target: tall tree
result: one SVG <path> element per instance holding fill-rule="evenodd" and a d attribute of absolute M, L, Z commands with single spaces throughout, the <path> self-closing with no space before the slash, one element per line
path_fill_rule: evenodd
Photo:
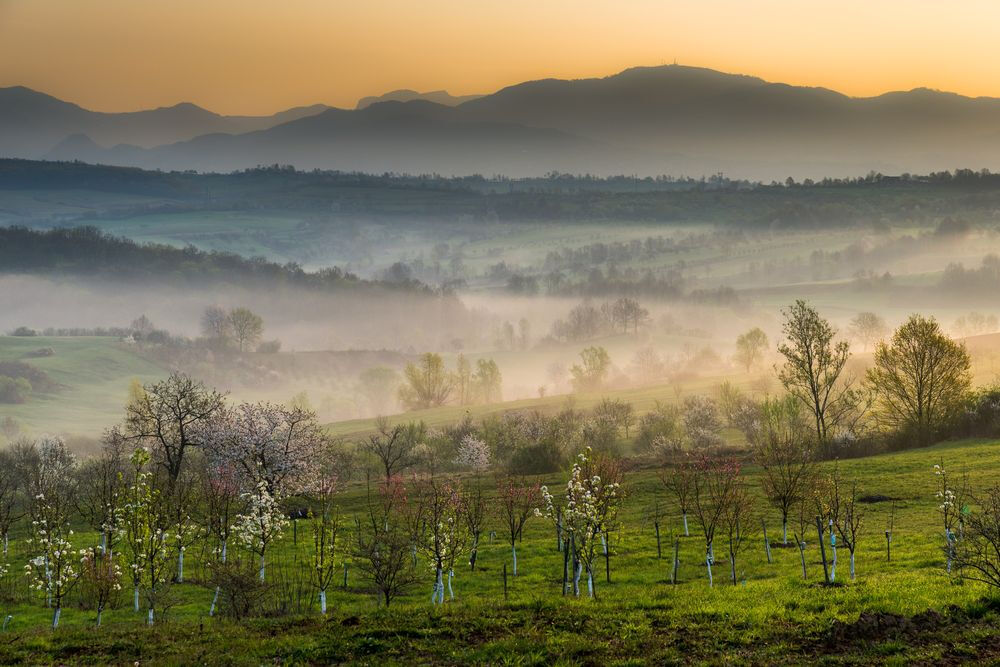
<path fill-rule="evenodd" d="M 222 343 L 228 342 L 232 335 L 233 331 L 229 316 L 224 309 L 216 305 L 210 305 L 204 310 L 201 320 L 201 328 L 202 332 L 205 337 L 217 342 Z"/>
<path fill-rule="evenodd" d="M 498 402 L 502 400 L 502 376 L 498 366 L 493 359 L 478 359 L 476 372 L 473 378 L 474 386 L 480 400 L 484 403 L 488 404 Z"/>
<path fill-rule="evenodd" d="M 444 362 L 440 355 L 428 352 L 422 355 L 417 363 L 408 363 L 404 371 L 404 377 L 406 384 L 400 388 L 399 394 L 401 402 L 409 409 L 414 410 L 440 406 L 447 401 L 453 390 L 453 378 L 446 372 Z"/>
<path fill-rule="evenodd" d="M 783 329 L 786 341 L 779 345 L 778 350 L 785 358 L 785 363 L 778 371 L 778 376 L 787 391 L 803 403 L 813 415 L 817 440 L 824 445 L 829 442 L 833 430 L 854 406 L 853 396 L 850 391 L 850 382 L 839 382 L 850 353 L 849 345 L 846 341 L 834 342 L 836 332 L 831 325 L 803 300 L 797 300 L 791 307 L 783 311 L 785 318 Z"/>
<path fill-rule="evenodd" d="M 218 392 L 206 388 L 204 384 L 180 373 L 173 373 L 167 379 L 144 386 L 142 392 L 135 395 L 126 408 L 126 434 L 148 445 L 153 453 L 154 461 L 167 472 L 170 489 L 174 487 L 182 471 L 186 453 L 192 448 L 201 445 L 204 429 L 224 409 L 224 396 Z"/>
<path fill-rule="evenodd" d="M 758 326 L 737 337 L 735 358 L 746 370 L 749 373 L 751 369 L 762 361 L 764 353 L 768 345 L 768 339 L 765 333 Z"/>
<path fill-rule="evenodd" d="M 957 414 L 964 396 L 971 384 L 970 359 L 964 346 L 953 341 L 944 334 L 934 319 L 913 314 L 894 334 L 890 344 L 879 343 L 875 352 L 875 365 L 867 372 L 867 378 L 877 396 L 877 414 L 882 423 L 892 428 L 910 432 L 916 436 L 920 444 L 927 444 L 941 426 Z"/>
<path fill-rule="evenodd" d="M 244 351 L 245 347 L 253 345 L 260 340 L 263 333 L 263 321 L 261 317 L 245 307 L 239 307 L 231 310 L 228 317 L 230 326 L 240 351 Z"/>
<path fill-rule="evenodd" d="M 866 311 L 860 313 L 852 319 L 849 327 L 849 331 L 852 336 L 863 344 L 863 349 L 866 353 L 871 345 L 881 340 L 885 335 L 887 331 L 887 327 L 885 321 L 875 313 Z"/>
<path fill-rule="evenodd" d="M 584 349 L 580 354 L 581 360 L 581 365 L 574 364 L 570 370 L 574 387 L 578 391 L 598 391 L 602 386 L 610 369 L 610 357 L 605 348 L 598 346 L 592 346 Z"/>

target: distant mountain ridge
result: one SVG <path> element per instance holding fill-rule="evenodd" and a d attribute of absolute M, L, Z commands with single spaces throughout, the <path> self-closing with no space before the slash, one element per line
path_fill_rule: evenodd
<path fill-rule="evenodd" d="M 379 96 L 368 96 L 360 99 L 355 108 L 361 110 L 376 103 L 388 101 L 407 102 L 417 100 L 422 100 L 432 102 L 446 106 L 455 106 L 481 97 L 484 95 L 474 95 L 454 96 L 444 90 L 433 91 L 422 93 L 409 89 L 398 89 Z"/>
<path fill-rule="evenodd" d="M 181 141 L 212 132 L 242 133 L 267 128 L 321 112 L 329 108 L 324 105 L 298 107 L 267 116 L 223 116 L 190 103 L 180 103 L 172 106 L 133 112 L 110 113 L 92 111 L 22 86 L 0 88 L 0 151 L 4 156 L 35 158 L 44 155 L 59 143 L 74 135 L 83 135 L 96 144 L 105 147 L 127 144 L 145 148 Z"/>
<path fill-rule="evenodd" d="M 65 125 L 48 133 L 51 142 L 33 156 L 167 169 L 229 170 L 282 162 L 299 167 L 410 173 L 540 175 L 548 172 L 700 175 L 722 171 L 731 176 L 762 180 L 853 175 L 871 170 L 888 173 L 937 171 L 962 166 L 1000 169 L 1000 98 L 973 98 L 921 88 L 858 99 L 824 88 L 794 86 L 701 68 L 672 65 L 632 68 L 608 77 L 571 80 L 549 79 L 525 82 L 461 102 L 448 94 L 446 105 L 423 98 L 437 94 L 400 91 L 359 101 L 357 110 L 311 107 L 277 116 L 255 118 L 218 116 L 191 104 L 130 114 L 112 114 L 118 137 L 145 127 L 148 136 L 176 136 L 200 124 L 209 130 L 161 143 L 105 140 L 112 131 L 95 121 L 95 130 Z M 0 155 L 24 156 L 11 149 L 28 114 L 35 121 L 74 106 L 34 92 L 37 112 L 11 113 L 2 96 L 13 88 L 0 90 Z"/>

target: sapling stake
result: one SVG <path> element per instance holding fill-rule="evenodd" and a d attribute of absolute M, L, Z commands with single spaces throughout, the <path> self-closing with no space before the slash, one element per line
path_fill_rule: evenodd
<path fill-rule="evenodd" d="M 507 571 L 507 565 L 508 564 L 504 563 L 503 568 L 503 586 L 504 596 L 505 602 L 508 598 L 508 594 Z"/>
<path fill-rule="evenodd" d="M 816 525 L 821 553 L 821 557 L 824 570 L 824 583 L 828 585 L 830 581 L 824 543 L 823 541 L 824 535 L 824 531 L 822 527 L 822 523 L 820 517 L 816 515 Z"/>
<path fill-rule="evenodd" d="M 610 571 L 610 561 L 609 538 L 607 531 L 606 530 L 602 537 L 603 554 L 606 562 L 606 582 L 611 584 Z"/>
<path fill-rule="evenodd" d="M 343 578 L 343 588 L 346 592 L 348 585 L 348 565 L 345 561 L 344 565 Z"/>
<path fill-rule="evenodd" d="M 772 558 L 771 551 L 767 534 L 766 524 L 763 518 L 761 522 L 763 533 L 764 546 L 768 564 L 772 564 Z"/>
<path fill-rule="evenodd" d="M 662 559 L 661 544 L 661 539 L 660 534 L 659 523 L 658 521 L 654 523 L 657 547 L 657 559 Z"/>
<path fill-rule="evenodd" d="M 804 554 L 805 546 L 806 546 L 804 541 L 800 539 L 797 533 L 793 533 L 793 536 L 798 547 L 800 552 L 800 557 L 802 569 L 803 577 L 805 579 L 807 578 L 806 567 L 806 563 Z"/>
<path fill-rule="evenodd" d="M 678 570 L 679 564 L 679 557 L 678 553 L 679 549 L 679 538 L 675 538 L 674 544 L 673 559 L 672 577 L 671 582 L 676 585 L 677 581 Z"/>
<path fill-rule="evenodd" d="M 569 550 L 568 545 L 564 545 L 561 550 L 563 551 L 563 570 L 562 593 L 564 597 L 567 594 L 568 584 L 569 558 Z"/>

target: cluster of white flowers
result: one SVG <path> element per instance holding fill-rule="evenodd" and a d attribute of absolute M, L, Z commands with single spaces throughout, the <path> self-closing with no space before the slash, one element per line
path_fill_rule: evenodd
<path fill-rule="evenodd" d="M 608 518 L 614 513 L 619 496 L 620 485 L 616 482 L 606 483 L 596 474 L 588 476 L 584 471 L 590 461 L 591 452 L 589 448 L 579 455 L 574 463 L 566 488 L 565 507 L 562 513 L 562 522 L 563 530 L 568 531 L 578 541 L 583 540 L 584 544 L 600 532 Z M 556 506 L 555 499 L 546 486 L 542 486 L 541 491 L 545 508 L 544 516 L 554 520 L 556 516 Z"/>
<path fill-rule="evenodd" d="M 484 470 L 490 466 L 490 453 L 489 448 L 485 442 L 471 434 L 467 434 L 460 442 L 457 455 L 455 459 L 455 464 L 462 467 L 467 467 L 477 471 Z"/>
<path fill-rule="evenodd" d="M 260 481 L 252 492 L 241 494 L 247 504 L 245 512 L 237 515 L 233 527 L 233 532 L 239 542 L 252 551 L 262 553 L 272 541 L 279 538 L 289 522 L 276 497 L 269 490 L 266 481 Z"/>
<path fill-rule="evenodd" d="M 73 566 L 74 554 L 71 543 L 66 538 L 73 535 L 73 531 L 58 523 L 54 524 L 46 517 L 46 510 L 50 508 L 39 494 L 36 498 L 41 504 L 40 518 L 32 521 L 33 535 L 27 541 L 37 555 L 30 559 L 25 566 L 25 573 L 31 580 L 31 588 L 50 596 L 60 596 L 62 591 L 75 580 L 77 573 Z"/>

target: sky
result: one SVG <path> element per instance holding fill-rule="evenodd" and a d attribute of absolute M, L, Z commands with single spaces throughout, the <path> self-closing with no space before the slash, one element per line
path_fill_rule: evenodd
<path fill-rule="evenodd" d="M 522 81 L 547 77 L 578 78 L 609 75 L 631 66 L 678 62 L 799 85 L 824 86 L 858 97 L 923 86 L 970 95 L 1000 96 L 1000 52 L 995 27 L 1000 24 L 1000 1 L 871 0 L 824 3 L 795 0 L 424 0 L 405 2 L 398 0 L 0 0 L 0 86 L 24 85 L 99 111 L 123 111 L 192 102 L 223 114 L 265 114 L 301 104 L 323 103 L 352 108 L 360 97 L 405 87 L 422 91 L 445 89 L 454 94 L 486 93 Z"/>

